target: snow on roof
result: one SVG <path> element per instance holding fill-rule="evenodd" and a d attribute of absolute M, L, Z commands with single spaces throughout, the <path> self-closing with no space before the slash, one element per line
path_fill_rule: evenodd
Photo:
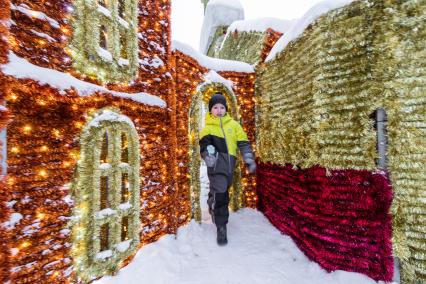
<path fill-rule="evenodd" d="M 345 6 L 349 4 L 355 0 L 325 0 L 315 5 L 311 8 L 299 19 L 295 21 L 287 32 L 283 34 L 279 40 L 276 43 L 267 57 L 265 61 L 266 62 L 273 60 L 279 52 L 280 53 L 288 44 L 288 43 L 296 39 L 303 34 L 304 30 L 319 17 L 328 12 Z"/>
<path fill-rule="evenodd" d="M 285 33 L 289 30 L 292 25 L 296 20 L 287 20 L 269 17 L 264 17 L 266 18 L 261 18 L 245 20 L 239 20 L 232 23 L 228 28 L 227 33 L 231 33 L 235 31 L 246 32 L 258 32 L 263 33 L 269 28 L 270 28 L 278 32 Z"/>
<path fill-rule="evenodd" d="M 16 78 L 26 78 L 38 81 L 42 84 L 47 84 L 62 91 L 69 89 L 74 88 L 80 96 L 88 96 L 98 92 L 108 93 L 114 96 L 132 100 L 141 103 L 154 106 L 158 106 L 164 108 L 166 107 L 166 102 L 159 97 L 146 93 L 126 93 L 108 90 L 107 88 L 80 80 L 68 74 L 51 69 L 38 66 L 33 64 L 11 52 L 9 54 L 9 63 L 1 66 L 0 67 L 4 74 L 12 76 Z"/>
<path fill-rule="evenodd" d="M 206 8 L 201 33 L 199 50 L 204 54 L 206 54 L 211 43 L 213 39 L 216 29 L 221 26 L 228 26 L 235 21 L 244 19 L 244 10 L 241 4 L 238 0 L 213 0 L 208 3 Z"/>
<path fill-rule="evenodd" d="M 59 29 L 60 28 L 60 24 L 55 20 L 49 17 L 44 13 L 39 11 L 31 10 L 27 5 L 23 4 L 16 6 L 11 3 L 10 8 L 12 10 L 16 10 L 27 15 L 28 17 L 33 18 L 38 18 L 36 19 L 47 21 L 51 26 Z"/>
<path fill-rule="evenodd" d="M 196 88 L 198 89 L 196 90 L 200 90 L 202 86 L 210 84 L 214 82 L 223 84 L 224 85 L 230 90 L 228 91 L 232 91 L 233 87 L 233 82 L 224 78 L 218 74 L 218 73 L 213 70 L 210 70 L 209 72 L 203 75 L 204 79 L 204 83 Z"/>
<path fill-rule="evenodd" d="M 249 73 L 253 73 L 254 69 L 252 65 L 243 62 L 213 58 L 200 53 L 188 45 L 177 41 L 172 41 L 172 50 L 178 50 L 194 59 L 202 66 L 213 70 L 217 72 L 224 71 L 228 71 Z"/>
<path fill-rule="evenodd" d="M 107 109 L 104 109 L 101 114 L 95 117 L 88 125 L 89 129 L 91 127 L 100 127 L 102 121 L 114 121 L 127 123 L 129 125 L 133 128 L 135 128 L 134 124 L 133 123 L 130 119 L 129 117 L 122 115 Z M 102 211 L 101 211 L 97 213 L 101 213 Z M 102 210 L 104 211 L 105 210 L 107 209 Z M 108 165 L 110 164 L 105 164 Z"/>

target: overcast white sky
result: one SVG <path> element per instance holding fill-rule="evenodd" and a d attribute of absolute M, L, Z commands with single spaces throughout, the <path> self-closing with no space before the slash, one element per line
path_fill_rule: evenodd
<path fill-rule="evenodd" d="M 203 5 L 201 0 L 172 0 L 172 39 L 177 40 L 190 45 L 197 50 L 199 46 L 200 31 L 202 26 L 203 16 Z M 299 18 L 312 6 L 321 1 L 322 0 L 240 0 L 245 12 L 245 19 L 252 19 L 266 17 L 273 17 L 283 19 L 294 19 Z"/>

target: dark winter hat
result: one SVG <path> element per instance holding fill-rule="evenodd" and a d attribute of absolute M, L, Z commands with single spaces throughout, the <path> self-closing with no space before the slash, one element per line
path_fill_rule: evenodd
<path fill-rule="evenodd" d="M 212 108 L 215 104 L 219 103 L 225 106 L 226 111 L 228 111 L 226 100 L 226 98 L 222 95 L 223 94 L 219 92 L 217 93 L 216 93 L 210 98 L 208 108 L 209 106 L 209 111 L 210 113 Z"/>

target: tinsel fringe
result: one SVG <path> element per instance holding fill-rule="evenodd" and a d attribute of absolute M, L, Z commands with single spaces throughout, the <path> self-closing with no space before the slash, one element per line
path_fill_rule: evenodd
<path fill-rule="evenodd" d="M 373 173 L 368 171 L 342 170 L 331 171 L 328 177 L 325 167 L 314 167 L 306 169 L 293 169 L 292 165 L 282 166 L 260 163 L 258 169 L 258 176 L 257 187 L 259 202 L 258 207 L 273 224 L 281 231 L 291 236 L 300 248 L 311 259 L 317 262 L 328 271 L 343 270 L 363 273 L 376 280 L 391 281 L 393 273 L 393 260 L 391 246 L 391 218 L 388 212 L 392 201 L 392 193 L 388 177 L 383 173 Z"/>

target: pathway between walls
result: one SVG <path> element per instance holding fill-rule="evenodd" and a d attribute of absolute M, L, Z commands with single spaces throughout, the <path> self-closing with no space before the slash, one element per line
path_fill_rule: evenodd
<path fill-rule="evenodd" d="M 202 225 L 192 222 L 179 229 L 177 236 L 169 235 L 163 237 L 158 241 L 142 248 L 132 262 L 113 277 L 105 277 L 95 282 L 97 284 L 188 284 L 356 284 L 371 284 L 377 282 L 361 274 L 338 271 L 327 273 L 315 263 L 308 260 L 289 237 L 282 234 L 270 224 L 263 214 L 253 209 L 243 209 L 235 213 L 231 213 L 228 228 L 228 245 L 224 247 L 218 247 L 215 240 L 216 230 L 207 212 L 206 200 L 208 182 L 205 166 L 201 171 L 201 182 L 203 189 L 201 195 Z"/>

